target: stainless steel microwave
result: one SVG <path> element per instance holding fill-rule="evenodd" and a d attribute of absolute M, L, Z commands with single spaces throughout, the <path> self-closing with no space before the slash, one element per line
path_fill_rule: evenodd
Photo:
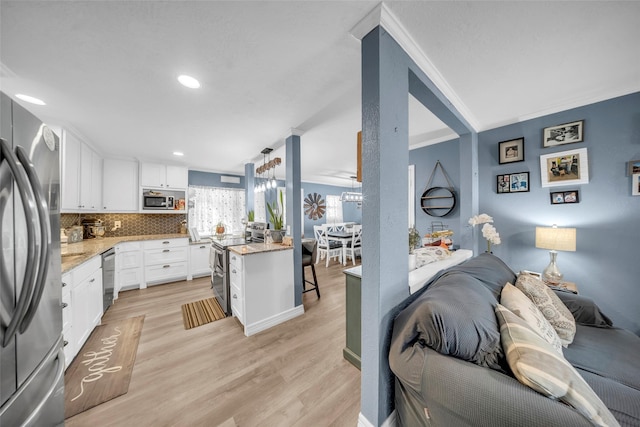
<path fill-rule="evenodd" d="M 170 196 L 166 196 L 159 194 L 143 194 L 143 209 L 148 210 L 161 210 L 174 209 L 175 206 L 174 201 L 174 197 Z"/>

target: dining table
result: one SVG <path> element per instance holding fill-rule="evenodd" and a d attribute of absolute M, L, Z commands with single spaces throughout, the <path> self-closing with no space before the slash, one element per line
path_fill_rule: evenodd
<path fill-rule="evenodd" d="M 327 231 L 327 239 L 329 242 L 334 241 L 342 243 L 342 253 L 341 260 L 343 265 L 346 265 L 346 249 L 348 245 L 352 240 L 353 236 L 353 231 L 342 231 L 337 230 L 333 231 Z"/>

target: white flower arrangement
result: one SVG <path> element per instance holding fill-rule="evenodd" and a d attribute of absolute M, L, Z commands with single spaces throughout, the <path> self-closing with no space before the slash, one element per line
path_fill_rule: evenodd
<path fill-rule="evenodd" d="M 493 222 L 493 218 L 486 214 L 481 214 L 470 218 L 468 222 L 472 226 L 483 224 L 482 231 L 483 236 L 487 241 L 487 252 L 491 253 L 491 244 L 497 245 L 501 243 L 501 240 L 499 234 L 493 225 L 491 225 Z"/>

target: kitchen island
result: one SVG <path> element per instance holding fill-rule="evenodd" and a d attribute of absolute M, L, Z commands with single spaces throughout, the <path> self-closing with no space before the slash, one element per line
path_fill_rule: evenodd
<path fill-rule="evenodd" d="M 296 317 L 305 313 L 303 305 L 295 306 L 294 285 L 293 252 L 292 247 L 271 243 L 253 243 L 229 247 L 230 289 L 232 314 L 243 324 L 245 336 L 249 336 Z"/>

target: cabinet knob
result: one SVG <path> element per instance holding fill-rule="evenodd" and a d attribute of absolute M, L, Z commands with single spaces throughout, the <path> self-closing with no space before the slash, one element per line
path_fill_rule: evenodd
<path fill-rule="evenodd" d="M 200 249 L 204 249 L 207 247 L 205 246 L 200 246 Z"/>
<path fill-rule="evenodd" d="M 163 268 L 170 268 L 170 265 L 163 265 Z"/>
<path fill-rule="evenodd" d="M 68 303 L 62 303 L 62 307 L 63 309 L 67 307 L 68 307 Z"/>
<path fill-rule="evenodd" d="M 170 252 L 170 250 L 169 249 L 165 249 L 164 248 L 163 253 Z"/>
<path fill-rule="evenodd" d="M 69 343 L 67 340 L 63 340 L 63 347 L 66 347 Z"/>
<path fill-rule="evenodd" d="M 170 242 L 168 241 L 163 241 L 162 244 L 170 244 Z"/>
<path fill-rule="evenodd" d="M 62 287 L 66 287 L 67 285 L 67 283 L 63 282 L 62 283 Z"/>
<path fill-rule="evenodd" d="M 236 274 L 236 270 L 234 269 L 233 268 L 232 273 Z"/>
<path fill-rule="evenodd" d="M 95 282 L 95 278 L 93 278 L 90 280 L 90 284 L 91 283 Z"/>
<path fill-rule="evenodd" d="M 232 298 L 235 299 L 237 299 L 237 295 L 235 294 L 233 294 Z"/>

